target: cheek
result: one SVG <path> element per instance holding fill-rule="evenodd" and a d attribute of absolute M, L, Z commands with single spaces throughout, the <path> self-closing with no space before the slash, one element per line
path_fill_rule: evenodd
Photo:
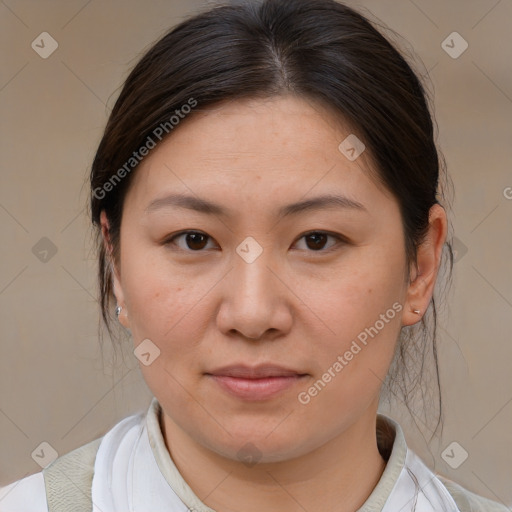
<path fill-rule="evenodd" d="M 375 252 L 367 258 L 362 257 L 352 266 L 348 265 L 324 285 L 308 292 L 308 302 L 321 320 L 317 334 L 310 337 L 315 345 L 310 349 L 317 360 L 318 374 L 314 376 L 321 399 L 317 400 L 319 414 L 329 416 L 330 407 L 325 407 L 327 403 L 356 407 L 375 396 L 384 380 L 390 365 L 401 326 L 401 312 L 403 308 L 403 262 L 400 256 Z M 313 395 L 318 391 L 312 390 Z"/>
<path fill-rule="evenodd" d="M 122 264 L 122 278 L 124 295 L 130 322 L 130 328 L 136 344 L 147 337 L 156 343 L 162 351 L 190 350 L 194 348 L 196 336 L 200 327 L 198 320 L 201 316 L 202 301 L 206 292 L 212 286 L 208 284 L 208 279 L 195 278 L 187 272 L 172 265 L 166 257 L 164 251 L 150 249 L 127 243 Z"/>
<path fill-rule="evenodd" d="M 308 289 L 308 304 L 314 304 L 314 310 L 322 320 L 325 326 L 325 334 L 330 333 L 337 340 L 347 340 L 355 338 L 366 328 L 373 326 L 380 316 L 390 310 L 384 330 L 389 330 L 388 326 L 393 325 L 394 331 L 399 326 L 397 306 L 393 309 L 395 303 L 402 304 L 405 286 L 403 279 L 403 262 L 399 255 L 396 257 L 377 248 L 373 251 L 367 251 L 368 255 L 362 254 L 357 256 L 332 273 L 322 286 L 313 286 L 315 279 L 311 280 L 311 285 Z"/>
<path fill-rule="evenodd" d="M 169 410 L 179 410 L 185 417 L 194 415 L 194 403 L 188 391 L 196 384 L 189 377 L 199 375 L 201 360 L 199 350 L 204 334 L 204 324 L 208 319 L 202 311 L 206 304 L 205 291 L 211 288 L 205 280 L 193 279 L 184 272 L 178 272 L 165 259 L 158 255 L 139 254 L 133 250 L 130 258 L 126 258 L 123 268 L 123 286 L 126 304 L 129 312 L 130 328 L 133 338 L 135 348 L 144 340 L 149 339 L 160 351 L 158 356 L 148 365 L 141 363 L 139 367 L 145 381 L 155 396 L 166 403 Z"/>

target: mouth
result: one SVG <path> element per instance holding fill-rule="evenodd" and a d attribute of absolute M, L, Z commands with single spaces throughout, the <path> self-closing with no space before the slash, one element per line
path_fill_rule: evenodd
<path fill-rule="evenodd" d="M 282 367 L 273 365 L 262 365 L 255 367 L 251 367 L 244 365 L 234 365 L 221 368 L 205 374 L 206 376 L 210 378 L 225 392 L 240 399 L 251 401 L 257 401 L 268 400 L 289 389 L 306 378 L 308 374 Z"/>

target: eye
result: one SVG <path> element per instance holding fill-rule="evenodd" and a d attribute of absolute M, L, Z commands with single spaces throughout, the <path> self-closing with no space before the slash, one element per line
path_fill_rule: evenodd
<path fill-rule="evenodd" d="M 181 250 L 192 252 L 200 252 L 207 247 L 207 241 L 212 238 L 204 232 L 188 230 L 176 234 L 163 243 L 166 245 L 177 245 Z M 338 244 L 334 243 L 325 250 L 326 241 L 330 238 L 335 240 L 339 243 L 346 243 L 346 240 L 341 236 L 322 231 L 312 231 L 302 235 L 299 240 L 305 239 L 306 243 L 306 248 L 310 250 L 309 252 L 330 252 Z M 181 237 L 184 240 L 183 244 L 176 243 Z"/>
<path fill-rule="evenodd" d="M 200 252 L 206 245 L 205 241 L 211 238 L 210 236 L 204 233 L 197 231 L 184 231 L 177 234 L 168 239 L 165 243 L 166 246 L 171 244 L 176 245 L 181 249 L 186 251 L 189 250 L 193 252 Z M 177 238 L 178 239 L 185 236 L 184 241 L 185 247 L 174 242 Z"/>
<path fill-rule="evenodd" d="M 306 242 L 306 247 L 313 252 L 330 252 L 337 244 L 335 243 L 326 249 L 324 249 L 325 244 L 328 238 L 335 239 L 340 243 L 344 243 L 345 241 L 342 237 L 338 235 L 332 234 L 322 231 L 314 231 L 303 234 L 299 239 L 300 240 L 304 239 Z"/>

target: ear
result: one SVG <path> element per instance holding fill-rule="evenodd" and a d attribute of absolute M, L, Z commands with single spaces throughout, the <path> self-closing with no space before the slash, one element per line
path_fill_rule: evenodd
<path fill-rule="evenodd" d="M 441 205 L 436 204 L 431 207 L 429 214 L 429 225 L 428 232 L 424 241 L 417 249 L 417 269 L 413 264 L 411 267 L 411 280 L 408 287 L 403 316 L 402 317 L 402 326 L 412 325 L 420 321 L 429 304 L 432 297 L 439 269 L 443 247 L 446 239 L 447 231 L 447 222 L 445 210 Z M 419 314 L 414 313 L 413 310 L 420 310 Z"/>
<path fill-rule="evenodd" d="M 106 213 L 103 209 L 100 214 L 100 219 L 102 236 L 107 258 L 107 264 L 111 270 L 111 276 L 113 280 L 113 291 L 117 301 L 117 305 L 122 307 L 121 313 L 118 317 L 119 322 L 126 328 L 129 328 L 129 323 L 122 285 L 120 274 L 116 266 L 114 257 L 113 256 L 113 248 L 110 236 L 110 225 Z"/>

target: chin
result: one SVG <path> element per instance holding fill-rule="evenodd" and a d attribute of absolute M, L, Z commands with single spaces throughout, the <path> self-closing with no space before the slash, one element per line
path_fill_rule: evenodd
<path fill-rule="evenodd" d="M 308 452 L 307 439 L 300 439 L 297 435 L 301 430 L 296 426 L 286 428 L 269 426 L 269 422 L 252 421 L 247 423 L 239 422 L 235 425 L 223 424 L 231 435 L 224 431 L 221 438 L 213 439 L 204 439 L 204 430 L 201 434 L 204 443 L 208 448 L 222 456 L 232 460 L 238 460 L 248 465 L 256 463 L 270 463 L 288 460 Z M 278 425 L 280 422 L 272 422 L 271 425 Z M 302 437 L 306 434 L 302 428 Z"/>

